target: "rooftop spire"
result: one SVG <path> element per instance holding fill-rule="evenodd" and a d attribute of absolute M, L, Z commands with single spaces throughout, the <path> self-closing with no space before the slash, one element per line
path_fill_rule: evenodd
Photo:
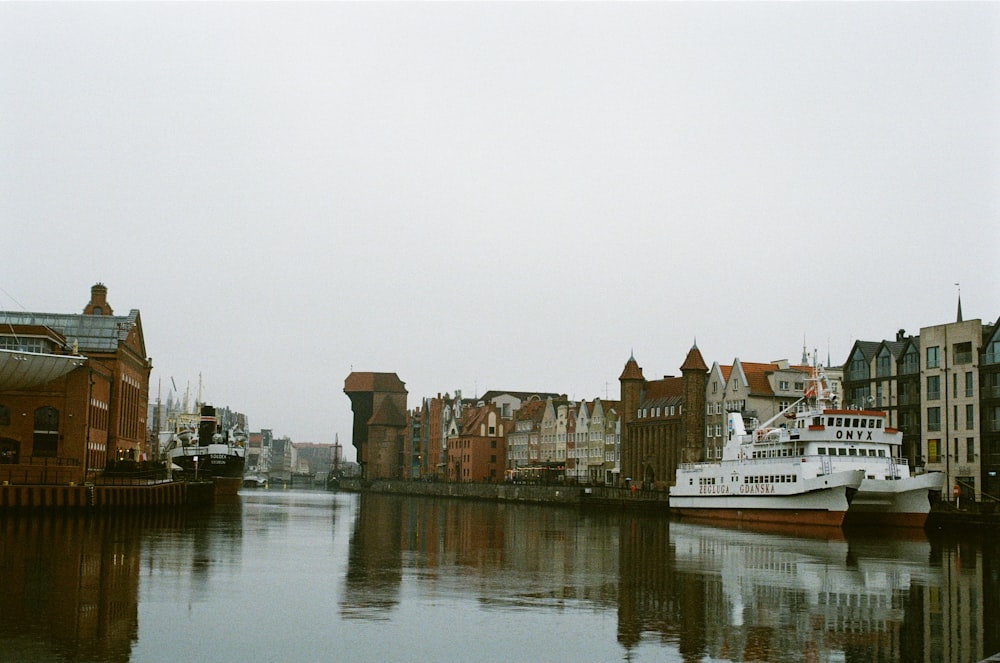
<path fill-rule="evenodd" d="M 961 301 L 960 284 L 956 282 L 955 284 L 958 289 L 958 294 L 957 317 L 957 322 L 963 322 L 963 317 L 962 312 Z"/>

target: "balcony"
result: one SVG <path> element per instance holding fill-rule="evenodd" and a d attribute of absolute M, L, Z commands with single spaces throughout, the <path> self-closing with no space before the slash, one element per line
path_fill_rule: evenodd
<path fill-rule="evenodd" d="M 964 352 L 956 352 L 954 356 L 954 360 L 955 364 L 967 364 L 972 363 L 972 351 L 966 351 Z"/>

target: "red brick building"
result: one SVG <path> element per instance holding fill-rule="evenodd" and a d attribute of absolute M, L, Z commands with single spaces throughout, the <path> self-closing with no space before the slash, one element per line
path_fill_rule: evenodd
<path fill-rule="evenodd" d="M 14 483 L 60 483 L 92 479 L 114 461 L 138 461 L 144 459 L 148 386 L 152 363 L 146 354 L 139 310 L 133 309 L 125 316 L 115 316 L 107 298 L 107 288 L 101 283 L 92 286 L 90 299 L 81 314 L 64 314 L 0 311 L 0 479 Z"/>
<path fill-rule="evenodd" d="M 461 431 L 448 439 L 448 480 L 455 482 L 494 482 L 503 480 L 506 461 L 505 422 L 501 417 L 495 404 L 490 404 L 467 409 L 463 414 Z"/>
<path fill-rule="evenodd" d="M 708 369 L 696 344 L 690 350 L 681 367 L 682 377 L 667 376 L 660 380 L 646 380 L 634 357 L 630 357 L 620 377 L 622 410 L 621 451 L 621 477 L 646 488 L 665 489 L 673 482 L 679 463 L 699 461 L 703 443 L 703 433 L 705 429 L 705 391 Z"/>

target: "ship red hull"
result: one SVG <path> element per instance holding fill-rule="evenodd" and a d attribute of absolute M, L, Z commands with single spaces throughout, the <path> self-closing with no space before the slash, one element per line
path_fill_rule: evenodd
<path fill-rule="evenodd" d="M 811 526 L 836 527 L 841 527 L 845 521 L 846 511 L 786 509 L 741 509 L 719 508 L 685 508 L 673 508 L 672 511 L 683 518 L 687 517 L 702 520 L 712 520 L 739 523 L 772 523 Z"/>

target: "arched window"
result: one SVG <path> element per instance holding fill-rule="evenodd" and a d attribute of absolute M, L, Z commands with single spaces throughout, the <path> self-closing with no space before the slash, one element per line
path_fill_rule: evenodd
<path fill-rule="evenodd" d="M 34 417 L 33 449 L 31 454 L 35 456 L 52 457 L 57 457 L 59 429 L 59 412 L 55 407 L 45 406 L 35 410 Z"/>

